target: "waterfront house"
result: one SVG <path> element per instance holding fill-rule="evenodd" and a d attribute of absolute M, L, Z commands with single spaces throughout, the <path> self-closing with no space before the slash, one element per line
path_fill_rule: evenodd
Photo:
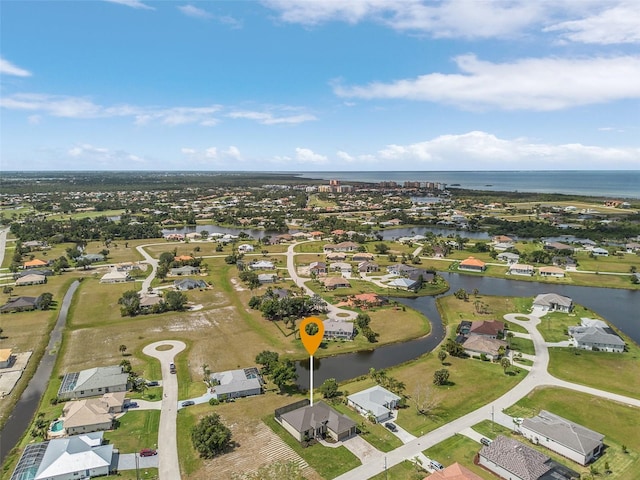
<path fill-rule="evenodd" d="M 540 294 L 536 296 L 533 302 L 533 307 L 548 312 L 558 311 L 560 312 L 569 313 L 573 307 L 572 299 L 568 297 L 563 296 L 553 293 L 548 293 L 544 294 Z"/>
<path fill-rule="evenodd" d="M 122 412 L 125 401 L 125 396 L 126 392 L 117 392 L 113 393 L 106 393 L 102 397 L 76 400 L 65 403 L 63 410 L 63 428 L 68 435 L 73 435 L 112 429 L 115 418 L 117 414 Z"/>
<path fill-rule="evenodd" d="M 490 360 L 496 360 L 506 353 L 507 346 L 507 342 L 495 338 L 478 335 L 471 335 L 469 336 L 460 338 L 461 342 L 466 354 L 472 357 L 484 355 Z"/>
<path fill-rule="evenodd" d="M 224 371 L 211 374 L 211 379 L 214 384 L 210 391 L 216 399 L 223 400 L 258 395 L 263 394 L 263 387 L 264 383 L 256 367 L 249 367 L 249 368 Z"/>
<path fill-rule="evenodd" d="M 568 328 L 569 335 L 573 338 L 576 347 L 581 349 L 611 352 L 624 352 L 625 346 L 625 342 L 604 322 L 596 319 L 582 318 L 580 326 L 573 326 Z"/>
<path fill-rule="evenodd" d="M 561 278 L 565 276 L 565 271 L 561 268 L 553 266 L 548 266 L 546 267 L 540 267 L 538 271 L 540 276 Z"/>
<path fill-rule="evenodd" d="M 469 335 L 476 335 L 483 336 L 489 338 L 497 338 L 503 336 L 505 326 L 504 322 L 499 321 L 495 320 L 481 320 L 479 321 L 471 321 L 467 333 Z"/>
<path fill-rule="evenodd" d="M 396 288 L 406 290 L 413 290 L 418 289 L 419 285 L 418 281 L 407 278 L 397 278 L 387 283 L 387 287 Z"/>
<path fill-rule="evenodd" d="M 337 340 L 352 340 L 354 336 L 354 323 L 346 321 L 330 319 L 323 321 L 324 329 L 323 337 L 326 339 Z"/>
<path fill-rule="evenodd" d="M 128 390 L 128 381 L 129 375 L 124 371 L 123 367 L 116 365 L 117 366 L 97 367 L 84 370 L 79 372 L 67 373 L 64 376 L 58 391 L 58 398 L 65 400 L 76 398 L 81 398 L 102 395 L 106 393 L 121 392 Z"/>
<path fill-rule="evenodd" d="M 241 253 L 249 253 L 254 251 L 254 246 L 249 244 L 242 244 L 238 246 L 238 252 Z"/>
<path fill-rule="evenodd" d="M 544 446 L 555 452 L 584 466 L 599 456 L 604 448 L 603 441 L 604 435 L 589 429 L 545 410 L 541 410 L 537 416 L 524 419 L 519 429 L 523 436 L 535 444 Z"/>
<path fill-rule="evenodd" d="M 514 275 L 533 276 L 534 272 L 534 268 L 532 265 L 515 263 L 510 265 L 508 271 L 509 275 Z"/>
<path fill-rule="evenodd" d="M 466 259 L 460 262 L 458 268 L 460 270 L 470 271 L 475 272 L 483 272 L 486 268 L 486 263 L 471 256 Z"/>

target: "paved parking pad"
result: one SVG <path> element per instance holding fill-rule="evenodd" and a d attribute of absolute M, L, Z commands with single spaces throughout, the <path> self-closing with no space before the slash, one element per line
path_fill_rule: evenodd
<path fill-rule="evenodd" d="M 117 461 L 117 467 L 118 471 L 129 470 L 136 470 L 136 455 L 138 458 L 138 469 L 149 468 L 158 468 L 159 462 L 159 455 L 150 456 L 146 457 L 142 457 L 134 453 L 129 454 L 119 454 Z"/>

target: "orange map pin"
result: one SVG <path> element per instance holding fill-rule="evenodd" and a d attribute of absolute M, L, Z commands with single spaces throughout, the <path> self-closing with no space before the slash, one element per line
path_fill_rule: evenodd
<path fill-rule="evenodd" d="M 313 356 L 323 340 L 324 330 L 323 322 L 318 317 L 308 317 L 301 321 L 299 328 L 300 337 L 305 348 L 310 355 Z M 312 335 L 308 334 L 306 328 L 310 324 L 316 324 L 318 331 Z"/>

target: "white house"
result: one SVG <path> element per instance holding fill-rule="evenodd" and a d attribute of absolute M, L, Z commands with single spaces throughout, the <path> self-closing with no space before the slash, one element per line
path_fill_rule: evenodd
<path fill-rule="evenodd" d="M 551 450 L 582 465 L 586 465 L 599 456 L 604 447 L 603 443 L 604 435 L 577 424 L 545 410 L 541 410 L 536 417 L 524 419 L 520 427 L 521 434 L 533 443 L 545 446 Z"/>
<path fill-rule="evenodd" d="M 532 265 L 515 263 L 510 265 L 508 271 L 509 274 L 514 275 L 532 276 L 534 273 L 534 268 Z"/>
<path fill-rule="evenodd" d="M 64 375 L 61 386 L 58 391 L 58 397 L 64 399 L 81 398 L 102 395 L 106 393 L 121 392 L 128 390 L 128 380 L 129 376 L 120 365 L 115 366 L 99 367 L 83 370 L 79 372 L 68 373 Z"/>
<path fill-rule="evenodd" d="M 364 416 L 373 415 L 378 423 L 382 422 L 392 417 L 392 411 L 398 404 L 401 397 L 377 385 L 376 386 L 348 396 L 348 405 Z"/>
<path fill-rule="evenodd" d="M 254 246 L 249 244 L 242 244 L 238 246 L 238 250 L 240 253 L 244 253 L 253 252 L 254 250 Z"/>
<path fill-rule="evenodd" d="M 604 322 L 595 319 L 583 318 L 580 326 L 573 326 L 568 329 L 570 335 L 574 340 L 577 348 L 610 352 L 624 352 L 625 342 Z"/>
<path fill-rule="evenodd" d="M 103 432 L 94 432 L 65 438 L 55 439 L 44 442 L 30 444 L 26 446 L 10 480 L 64 480 L 85 479 L 109 475 L 113 457 L 113 444 L 103 445 Z"/>
<path fill-rule="evenodd" d="M 536 296 L 533 302 L 533 307 L 548 312 L 558 311 L 567 313 L 571 311 L 573 307 L 572 298 L 566 297 L 553 293 L 548 293 L 546 294 L 540 294 Z"/>
<path fill-rule="evenodd" d="M 331 319 L 323 321 L 324 328 L 324 332 L 323 337 L 327 339 L 333 339 L 352 340 L 354 335 L 354 323 L 340 320 L 329 320 Z"/>
<path fill-rule="evenodd" d="M 101 277 L 100 283 L 119 283 L 126 282 L 132 280 L 128 272 L 119 271 L 116 269 L 112 269 L 111 271 Z"/>
<path fill-rule="evenodd" d="M 517 254 L 510 252 L 504 252 L 497 255 L 497 259 L 501 261 L 505 262 L 509 264 L 514 264 L 518 263 L 520 256 Z"/>
<path fill-rule="evenodd" d="M 237 398 L 262 394 L 263 392 L 263 382 L 257 368 L 251 366 L 250 368 L 233 370 L 214 373 L 211 376 L 211 380 L 218 384 L 212 387 L 212 393 L 215 398 L 220 399 Z"/>

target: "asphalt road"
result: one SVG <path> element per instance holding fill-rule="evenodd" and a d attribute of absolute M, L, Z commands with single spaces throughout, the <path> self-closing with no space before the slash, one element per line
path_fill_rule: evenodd
<path fill-rule="evenodd" d="M 161 365 L 163 392 L 158 438 L 159 480 L 181 480 L 177 446 L 177 412 L 178 388 L 177 375 L 170 373 L 169 364 L 174 361 L 174 357 L 187 347 L 182 341 L 163 340 L 144 347 L 143 353 L 159 360 Z M 157 347 L 168 346 L 173 348 L 158 351 Z"/>

